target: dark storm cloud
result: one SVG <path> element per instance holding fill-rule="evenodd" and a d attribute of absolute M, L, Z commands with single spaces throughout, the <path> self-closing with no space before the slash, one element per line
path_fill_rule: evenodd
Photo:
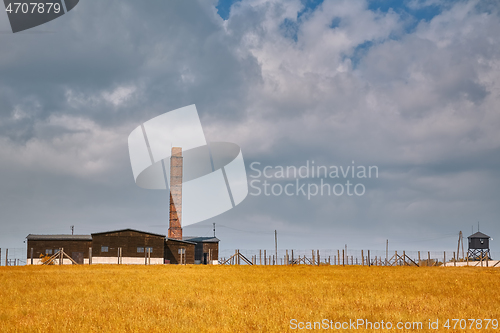
<path fill-rule="evenodd" d="M 34 122 L 46 120 L 51 114 L 65 114 L 80 115 L 107 126 L 113 126 L 120 123 L 147 119 L 152 116 L 193 102 L 202 103 L 213 112 L 228 116 L 240 112 L 237 108 L 230 109 L 222 102 L 231 98 L 244 98 L 242 88 L 258 73 L 256 64 L 250 59 L 237 59 L 232 48 L 225 39 L 221 28 L 222 20 L 197 2 L 150 2 L 146 5 L 138 2 L 108 1 L 110 2 L 81 3 L 75 11 L 51 23 L 50 28 L 56 30 L 55 34 L 39 35 L 24 35 L 17 38 L 4 38 L 0 64 L 2 101 L 3 105 L 1 113 L 4 122 L 11 118 L 17 106 L 24 107 L 27 120 L 10 123 L 10 127 L 16 127 L 15 133 L 24 132 L 19 137 L 29 138 Z M 111 94 L 121 87 L 129 88 L 130 95 L 117 111 L 116 105 L 102 97 L 105 93 Z M 15 140 L 16 135 L 12 133 L 10 137 Z M 25 106 L 30 103 L 37 106 Z"/>

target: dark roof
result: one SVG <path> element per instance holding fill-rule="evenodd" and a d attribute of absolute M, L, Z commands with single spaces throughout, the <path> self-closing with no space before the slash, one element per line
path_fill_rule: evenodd
<path fill-rule="evenodd" d="M 94 235 L 98 235 L 105 234 L 122 232 L 131 231 L 146 234 L 161 237 L 166 237 L 166 235 L 159 234 L 147 232 L 129 228 L 125 229 L 123 229 L 110 231 L 104 232 L 92 233 L 92 237 Z"/>
<path fill-rule="evenodd" d="M 166 238 L 167 241 L 174 241 L 184 243 L 196 245 L 196 243 L 192 241 L 184 240 L 184 239 L 182 240 L 170 238 Z"/>
<path fill-rule="evenodd" d="M 186 236 L 182 238 L 184 239 L 182 240 L 192 241 L 190 242 L 195 242 L 200 243 L 198 242 L 209 243 L 218 243 L 220 240 L 218 238 L 214 237 L 204 237 L 190 236 Z"/>
<path fill-rule="evenodd" d="M 478 231 L 479 232 L 477 232 L 472 235 L 468 236 L 468 238 L 489 238 L 491 237 L 487 235 Z"/>
<path fill-rule="evenodd" d="M 90 235 L 75 235 L 63 234 L 43 235 L 29 234 L 27 237 L 28 240 L 35 240 L 40 241 L 44 240 L 65 241 L 92 241 L 92 236 Z"/>

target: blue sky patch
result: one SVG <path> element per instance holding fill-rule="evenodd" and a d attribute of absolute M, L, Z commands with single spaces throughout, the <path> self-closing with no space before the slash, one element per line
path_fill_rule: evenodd
<path fill-rule="evenodd" d="M 298 32 L 299 26 L 297 22 L 289 19 L 288 18 L 284 20 L 284 22 L 280 25 L 280 29 L 285 37 L 290 38 L 297 42 L 298 36 Z"/>
<path fill-rule="evenodd" d="M 371 41 L 367 41 L 363 43 L 356 46 L 351 56 L 345 56 L 344 59 L 346 58 L 350 58 L 351 59 L 352 69 L 356 69 L 360 62 L 362 58 L 366 55 L 368 51 L 374 44 L 375 43 Z"/>
<path fill-rule="evenodd" d="M 402 13 L 406 13 L 414 17 L 417 22 L 423 20 L 428 21 L 441 13 L 443 8 L 438 5 L 431 5 L 422 7 L 417 9 L 413 9 L 408 6 L 409 1 L 393 0 L 368 0 L 368 9 L 375 11 L 387 12 L 391 9 L 400 14 Z M 219 0 L 219 1 L 216 7 L 220 16 L 225 20 L 229 18 L 231 6 L 235 3 L 242 0 Z M 324 0 L 302 0 L 302 4 L 304 5 L 304 9 L 298 13 L 298 19 L 304 14 L 316 10 L 318 6 L 322 4 Z M 452 0 L 447 0 L 444 5 L 451 4 Z"/>
<path fill-rule="evenodd" d="M 428 21 L 433 20 L 431 19 L 438 15 L 442 12 L 442 7 L 438 5 L 431 5 L 419 8 L 412 8 L 408 7 L 409 1 L 393 0 L 368 0 L 368 8 L 373 11 L 387 12 L 391 9 L 395 12 L 399 14 L 408 14 L 414 18 L 418 22 L 423 20 Z"/>
<path fill-rule="evenodd" d="M 217 3 L 216 9 L 218 10 L 218 14 L 225 20 L 227 20 L 229 18 L 230 10 L 231 6 L 235 3 L 240 1 L 242 0 L 219 0 L 218 5 Z"/>
<path fill-rule="evenodd" d="M 332 29 L 334 29 L 338 27 L 339 27 L 339 26 L 341 22 L 341 18 L 339 17 L 335 17 L 332 21 L 329 27 Z"/>

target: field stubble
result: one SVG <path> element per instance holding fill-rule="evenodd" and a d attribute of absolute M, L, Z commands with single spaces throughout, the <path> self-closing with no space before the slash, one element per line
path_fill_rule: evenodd
<path fill-rule="evenodd" d="M 152 266 L 95 265 L 91 266 L 50 266 L 0 267 L 0 332 L 268 332 L 290 331 L 290 320 L 295 318 L 299 322 L 311 322 L 326 319 L 337 321 L 363 319 L 374 322 L 387 321 L 395 322 L 416 321 L 426 323 L 430 320 L 481 318 L 500 319 L 500 269 L 453 268 L 298 266 Z"/>

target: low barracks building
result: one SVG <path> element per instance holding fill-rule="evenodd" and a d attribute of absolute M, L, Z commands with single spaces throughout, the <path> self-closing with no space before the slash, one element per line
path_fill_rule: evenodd
<path fill-rule="evenodd" d="M 89 235 L 28 235 L 27 258 L 27 264 L 41 264 L 41 257 L 55 255 L 61 247 L 64 253 L 70 257 L 78 264 L 218 264 L 219 239 L 212 237 L 182 237 L 182 194 L 183 166 L 182 147 L 172 147 L 170 165 L 170 197 L 168 238 L 164 235 L 128 229 L 96 233 Z M 74 263 L 69 259 L 65 258 L 62 263 L 67 264 Z"/>
<path fill-rule="evenodd" d="M 31 234 L 27 236 L 27 264 L 41 264 L 41 256 L 51 256 L 57 253 L 60 248 L 78 264 L 200 264 L 217 264 L 219 239 L 212 237 L 185 237 L 181 240 L 168 238 L 164 235 L 140 231 L 132 229 L 124 229 L 85 235 L 35 235 Z M 70 259 L 64 259 L 64 264 L 71 264 Z"/>

